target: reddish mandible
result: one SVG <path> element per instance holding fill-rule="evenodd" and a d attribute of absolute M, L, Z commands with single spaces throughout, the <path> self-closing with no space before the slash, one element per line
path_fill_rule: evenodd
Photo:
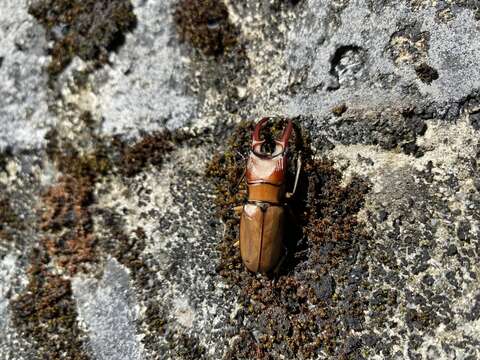
<path fill-rule="evenodd" d="M 246 204 L 235 209 L 241 213 L 240 226 L 240 251 L 243 262 L 249 271 L 256 272 L 269 273 L 278 269 L 286 255 L 286 248 L 284 242 L 284 231 L 287 219 L 286 212 L 287 205 L 286 200 L 294 194 L 298 181 L 301 162 L 299 156 L 294 186 L 292 192 L 286 192 L 286 182 L 288 167 L 288 144 L 293 128 L 292 120 L 288 122 L 279 138 L 275 140 L 275 147 L 272 153 L 264 151 L 263 146 L 266 140 L 260 140 L 260 131 L 270 118 L 263 118 L 256 124 L 252 136 L 251 150 L 247 162 L 245 174 L 248 191 L 248 200 Z"/>

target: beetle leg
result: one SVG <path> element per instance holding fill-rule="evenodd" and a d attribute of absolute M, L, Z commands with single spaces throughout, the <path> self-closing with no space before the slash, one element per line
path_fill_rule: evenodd
<path fill-rule="evenodd" d="M 299 155 L 299 157 L 297 159 L 297 166 L 295 179 L 294 186 L 292 192 L 287 192 L 286 194 L 286 198 L 290 198 L 291 197 L 295 194 L 299 178 L 301 167 L 302 166 L 301 155 Z"/>
<path fill-rule="evenodd" d="M 234 211 L 236 215 L 240 216 L 243 210 L 243 205 L 239 205 L 239 206 L 234 207 Z"/>

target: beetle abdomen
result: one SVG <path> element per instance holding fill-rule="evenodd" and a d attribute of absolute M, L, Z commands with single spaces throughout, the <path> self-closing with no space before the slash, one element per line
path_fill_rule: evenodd
<path fill-rule="evenodd" d="M 249 203 L 244 206 L 240 223 L 240 252 L 244 263 L 249 270 L 255 272 L 268 272 L 274 269 L 284 255 L 283 235 L 284 217 L 284 208 L 279 205 L 274 205 L 267 203 Z"/>

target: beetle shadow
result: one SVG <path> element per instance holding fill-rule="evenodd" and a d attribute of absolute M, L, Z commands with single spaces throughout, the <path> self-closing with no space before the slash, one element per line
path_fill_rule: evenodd
<path fill-rule="evenodd" d="M 297 160 L 300 155 L 303 164 L 300 173 L 295 194 L 287 201 L 286 212 L 287 216 L 285 229 L 284 242 L 286 249 L 286 255 L 278 271 L 269 276 L 277 277 L 283 275 L 291 274 L 296 266 L 305 259 L 309 248 L 308 244 L 308 240 L 303 230 L 308 222 L 307 216 L 308 205 L 310 201 L 309 197 L 312 192 L 308 190 L 311 187 L 312 179 L 315 175 L 311 170 L 309 165 L 313 158 L 313 153 L 311 149 L 311 141 L 308 135 L 303 132 L 296 119 L 293 120 L 294 129 L 292 143 L 288 150 L 290 159 L 287 179 L 286 184 L 288 192 L 294 189 Z"/>

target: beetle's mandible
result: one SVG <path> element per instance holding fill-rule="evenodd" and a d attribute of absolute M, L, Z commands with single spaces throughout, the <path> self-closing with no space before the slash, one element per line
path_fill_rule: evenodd
<path fill-rule="evenodd" d="M 286 248 L 284 242 L 284 234 L 286 215 L 287 199 L 294 194 L 298 181 L 301 165 L 300 156 L 298 161 L 293 192 L 286 192 L 286 182 L 288 166 L 288 144 L 293 128 L 292 120 L 289 120 L 280 137 L 275 140 L 275 147 L 273 152 L 266 152 L 263 147 L 265 140 L 260 140 L 260 131 L 270 118 L 263 118 L 256 124 L 252 136 L 251 148 L 246 167 L 245 175 L 248 191 L 248 200 L 246 204 L 235 209 L 241 213 L 240 224 L 240 251 L 243 262 L 249 271 L 267 273 L 277 270 L 286 254 Z"/>

